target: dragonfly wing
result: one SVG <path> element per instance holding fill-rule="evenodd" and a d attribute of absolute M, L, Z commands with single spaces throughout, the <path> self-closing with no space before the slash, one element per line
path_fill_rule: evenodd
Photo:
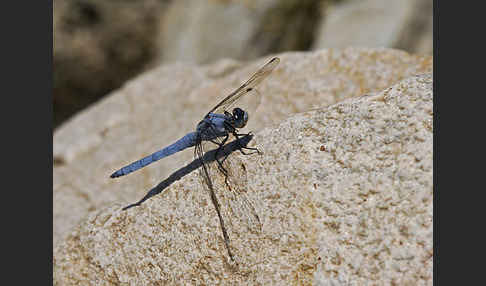
<path fill-rule="evenodd" d="M 217 154 L 214 153 L 214 158 L 206 158 L 206 150 L 205 145 L 208 145 L 210 141 L 203 141 L 201 137 L 199 136 L 196 141 L 194 152 L 194 157 L 198 159 L 202 164 L 199 170 L 199 178 L 203 187 L 209 194 L 214 207 L 215 207 L 217 213 L 224 239 L 225 246 L 232 261 L 234 261 L 234 257 L 231 251 L 230 246 L 230 241 L 225 224 L 225 215 L 221 213 L 221 204 L 217 195 L 216 194 L 216 187 L 213 182 L 212 178 L 215 170 L 212 166 L 211 160 L 215 160 L 217 158 Z M 222 145 L 224 143 L 219 138 L 215 138 L 214 141 Z M 221 146 L 211 142 L 217 149 Z"/>
<path fill-rule="evenodd" d="M 209 113 L 224 113 L 225 110 L 231 112 L 231 106 L 243 96 L 254 90 L 254 88 L 266 78 L 275 68 L 279 64 L 280 60 L 278 57 L 274 57 L 249 78 L 246 82 L 237 89 L 230 94 L 212 109 Z"/>
<path fill-rule="evenodd" d="M 237 237 L 244 237 L 247 232 L 259 234 L 261 230 L 261 223 L 253 204 L 246 194 L 246 176 L 239 176 L 241 170 L 236 170 L 230 169 L 233 152 L 227 150 L 221 146 L 229 140 L 225 141 L 224 138 L 219 137 L 214 142 L 198 140 L 195 147 L 194 156 L 202 161 L 202 165 L 199 169 L 199 175 L 201 183 L 208 192 L 219 217 L 220 224 L 228 253 L 233 260 L 233 255 L 230 249 L 230 239 Z M 222 150 L 217 152 L 211 152 L 212 158 L 207 158 L 208 152 L 219 148 Z M 230 146 L 226 143 L 225 147 Z M 236 143 L 232 145 L 238 146 Z"/>
<path fill-rule="evenodd" d="M 262 227 L 260 219 L 254 206 L 254 202 L 247 196 L 247 184 L 246 171 L 244 165 L 237 166 L 234 164 L 235 160 L 231 160 L 231 164 L 225 164 L 224 166 L 227 171 L 227 180 L 229 185 L 224 191 L 225 200 L 228 202 L 228 206 L 231 213 L 231 217 L 234 225 L 234 221 L 238 220 L 240 227 L 238 228 L 257 233 L 261 231 Z M 219 177 L 223 175 L 220 171 Z"/>
<path fill-rule="evenodd" d="M 243 164 L 236 164 L 235 156 L 234 152 L 221 151 L 220 154 L 214 153 L 214 155 L 220 157 L 213 160 L 203 162 L 203 167 L 200 168 L 200 176 L 203 177 L 203 183 L 208 188 L 212 188 L 218 199 L 223 206 L 221 208 L 226 220 L 232 226 L 237 220 L 239 225 L 249 231 L 255 232 L 259 232 L 262 226 L 259 217 L 252 201 L 247 195 L 247 180 L 245 168 Z M 219 148 L 223 144 L 229 142 L 230 139 L 237 139 L 230 135 L 229 139 L 225 141 L 220 137 L 215 141 L 219 144 L 208 141 L 202 141 L 197 148 L 199 157 L 204 155 L 208 151 Z"/>

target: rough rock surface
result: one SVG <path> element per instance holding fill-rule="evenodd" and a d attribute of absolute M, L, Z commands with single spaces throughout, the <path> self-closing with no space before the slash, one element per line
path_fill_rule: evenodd
<path fill-rule="evenodd" d="M 333 105 L 319 108 L 287 117 L 277 125 L 265 128 L 255 134 L 254 140 L 264 153 L 260 156 L 245 156 L 235 153 L 232 167 L 259 215 L 263 225 L 261 232 L 240 228 L 237 221 L 231 227 L 232 248 L 237 255 L 238 265 L 230 263 L 223 243 L 216 214 L 207 194 L 201 189 L 195 171 L 141 206 L 127 211 L 121 211 L 122 203 L 118 202 L 90 213 L 54 250 L 54 279 L 56 285 L 131 285 L 178 284 L 323 285 L 432 285 L 432 217 L 433 207 L 432 186 L 433 162 L 432 158 L 433 132 L 432 73 L 410 77 L 378 93 L 345 100 Z M 294 62 L 289 58 L 303 55 L 282 55 L 282 61 Z M 287 67 L 276 70 L 277 78 L 282 78 Z M 269 92 L 274 79 L 261 89 Z M 109 189 L 121 189 L 119 184 Z"/>
<path fill-rule="evenodd" d="M 200 67 L 180 64 L 162 66 L 146 73 L 128 83 L 122 88 L 61 126 L 54 134 L 53 207 L 54 245 L 64 237 L 69 229 L 77 225 L 88 212 L 100 209 L 113 203 L 131 203 L 139 199 L 150 189 L 193 157 L 193 151 L 186 150 L 142 169 L 125 177 L 114 179 L 107 177 L 115 170 L 167 145 L 193 129 L 202 116 L 221 99 L 249 77 L 260 66 L 269 58 L 265 58 L 247 64 L 226 60 L 207 66 Z M 281 63 L 268 79 L 258 88 L 263 97 L 255 115 L 251 113 L 248 130 L 256 132 L 262 128 L 279 122 L 290 114 L 333 104 L 344 99 L 382 90 L 402 79 L 419 73 L 432 72 L 432 58 L 410 55 L 401 51 L 386 49 L 346 49 L 342 50 L 326 50 L 304 53 L 286 53 L 279 55 Z"/>

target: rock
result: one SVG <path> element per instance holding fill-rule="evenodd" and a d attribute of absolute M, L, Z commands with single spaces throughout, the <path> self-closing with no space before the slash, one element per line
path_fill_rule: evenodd
<path fill-rule="evenodd" d="M 403 44 L 398 43 L 397 47 L 403 47 L 403 49 L 419 54 L 424 54 L 433 55 L 433 1 L 421 1 L 418 5 L 416 20 L 412 26 L 403 33 L 402 42 Z"/>
<path fill-rule="evenodd" d="M 320 6 L 326 7 L 329 0 L 298 0 L 244 1 L 217 1 L 181 0 L 172 2 L 160 20 L 160 32 L 158 40 L 160 51 L 159 63 L 182 61 L 192 63 L 210 63 L 225 57 L 243 60 L 255 59 L 266 54 L 292 50 L 308 50 L 314 38 L 315 28 L 320 20 Z"/>
<path fill-rule="evenodd" d="M 343 48 L 351 46 L 358 47 L 381 47 L 396 48 L 415 53 L 432 54 L 433 25 L 433 0 L 411 0 L 407 1 L 397 0 L 349 0 L 327 8 L 314 44 L 314 49 L 331 48 Z"/>
<path fill-rule="evenodd" d="M 248 64 L 227 60 L 203 67 L 186 64 L 165 65 L 143 74 L 61 126 L 54 132 L 53 145 L 54 164 L 53 173 L 53 211 L 54 245 L 91 210 L 97 210 L 117 202 L 130 203 L 137 201 L 150 189 L 194 157 L 192 150 L 186 150 L 121 178 L 110 179 L 109 175 L 114 171 L 173 142 L 185 134 L 194 130 L 195 126 L 208 110 L 256 71 L 268 58 L 264 58 Z M 432 57 L 413 56 L 397 50 L 377 49 L 346 49 L 342 50 L 326 50 L 307 53 L 293 52 L 279 55 L 281 62 L 275 71 L 258 88 L 263 97 L 257 112 L 251 114 L 247 130 L 257 132 L 265 127 L 274 125 L 294 113 L 327 106 L 346 99 L 383 90 L 405 77 L 432 71 Z"/>
<path fill-rule="evenodd" d="M 260 232 L 240 228 L 236 218 L 233 224 L 228 224 L 238 265 L 230 262 L 225 249 L 214 207 L 199 183 L 195 171 L 138 207 L 121 212 L 124 201 L 115 199 L 89 214 L 54 250 L 54 282 L 58 285 L 80 285 L 217 284 L 253 284 L 273 285 L 308 284 L 331 285 L 397 284 L 432 285 L 433 226 L 433 175 L 433 101 L 431 73 L 411 76 L 379 92 L 368 92 L 376 88 L 359 81 L 351 89 L 329 83 L 347 80 L 347 85 L 352 86 L 355 73 L 344 72 L 326 77 L 330 59 L 340 52 L 323 51 L 303 54 L 281 54 L 281 65 L 261 87 L 268 103 L 284 98 L 304 110 L 318 102 L 323 105 L 306 112 L 280 117 L 276 125 L 266 125 L 265 117 L 260 117 L 262 129 L 256 133 L 254 140 L 264 154 L 247 156 L 234 152 L 231 167 L 260 217 L 263 226 Z M 140 186 L 134 176 L 125 178 L 130 184 L 114 181 L 96 186 L 95 173 L 102 177 L 101 167 L 118 166 L 115 161 L 128 159 L 106 152 L 104 162 L 91 151 L 91 168 L 77 163 L 77 170 L 87 169 L 79 180 L 90 181 L 91 185 L 84 188 L 91 198 L 92 189 L 100 194 L 125 192 L 124 187 L 140 194 Z M 135 104 L 135 86 L 143 85 L 150 91 L 152 77 L 168 80 L 158 76 L 170 67 L 164 67 L 145 75 L 88 112 L 92 113 L 115 100 Z M 185 86 L 198 83 L 192 78 L 204 78 L 204 69 L 170 65 L 172 83 L 161 94 L 175 92 Z M 196 103 L 196 98 L 218 87 L 235 81 L 258 66 L 256 62 L 217 81 L 211 80 L 188 96 L 187 110 Z M 150 144 L 138 139 L 138 131 L 128 121 L 107 131 L 106 143 L 116 153 L 115 137 L 128 143 Z M 333 63 L 341 62 L 356 71 L 365 57 L 362 50 L 346 50 Z M 396 51 L 381 50 L 364 70 L 386 69 L 385 63 L 377 64 L 383 57 L 393 62 L 410 56 L 402 52 L 399 57 L 390 56 Z M 336 92 L 353 90 L 334 102 L 313 99 L 322 95 L 334 98 L 331 93 L 318 92 L 329 85 Z M 143 109 L 148 123 L 149 108 L 159 109 L 157 101 L 149 102 L 149 95 L 145 104 L 128 108 L 130 121 L 135 108 Z M 153 170 L 138 175 L 148 180 L 161 173 Z M 130 156 L 144 149 L 134 144 Z M 359 85 L 367 95 L 357 97 Z M 300 74 L 306 74 L 310 81 L 304 81 Z M 174 99 L 170 107 L 178 105 Z"/>
<path fill-rule="evenodd" d="M 185 62 L 195 64 L 208 64 L 225 57 L 245 61 L 254 60 L 268 54 L 294 50 L 300 51 L 333 47 L 341 48 L 356 45 L 380 46 L 398 48 L 409 52 L 432 53 L 432 5 L 430 0 L 396 1 L 369 0 L 363 1 L 341 1 L 342 5 L 328 13 L 328 9 L 336 0 L 204 1 L 196 0 L 162 1 L 154 0 L 132 1 L 56 0 L 53 4 L 53 96 L 54 128 L 58 128 L 62 122 L 115 89 L 119 88 L 128 80 L 151 68 L 172 62 Z"/>

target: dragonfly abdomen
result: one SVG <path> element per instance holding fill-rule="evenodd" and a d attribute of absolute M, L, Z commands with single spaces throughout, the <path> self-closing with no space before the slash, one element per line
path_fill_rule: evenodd
<path fill-rule="evenodd" d="M 109 177 L 113 178 L 118 177 L 128 174 L 144 167 L 154 162 L 190 147 L 194 146 L 196 141 L 196 132 L 192 132 L 187 134 L 172 144 L 152 154 L 147 156 L 124 167 L 123 167 L 115 172 Z"/>

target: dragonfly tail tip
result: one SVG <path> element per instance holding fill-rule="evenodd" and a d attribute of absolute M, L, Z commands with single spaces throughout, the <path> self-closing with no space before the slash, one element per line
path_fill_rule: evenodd
<path fill-rule="evenodd" d="M 111 174 L 110 177 L 111 178 L 115 178 L 120 176 L 121 175 L 117 173 L 119 172 L 115 172 Z"/>
<path fill-rule="evenodd" d="M 124 211 L 130 208 L 137 206 L 139 206 L 141 203 L 140 202 L 138 203 L 131 204 L 121 209 Z"/>

